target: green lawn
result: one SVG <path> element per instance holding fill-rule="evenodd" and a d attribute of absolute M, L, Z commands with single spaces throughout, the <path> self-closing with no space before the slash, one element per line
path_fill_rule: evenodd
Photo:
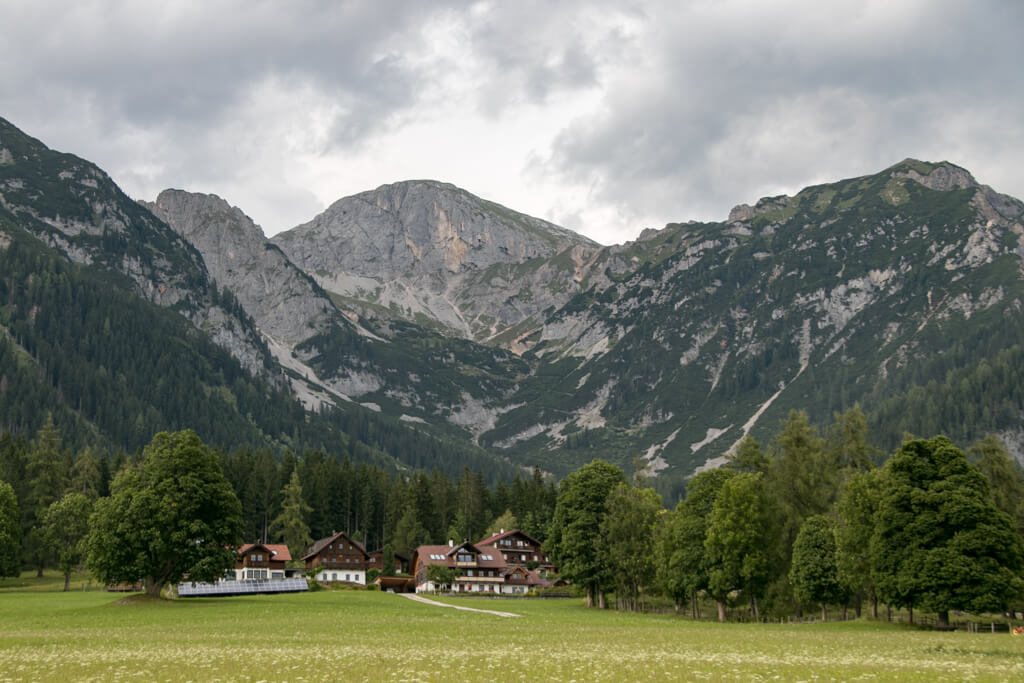
<path fill-rule="evenodd" d="M 839 680 L 1024 680 L 1024 639 L 1001 634 L 934 633 L 869 622 L 797 626 L 697 623 L 674 616 L 635 615 L 584 609 L 578 600 L 522 601 L 446 600 L 458 604 L 520 613 L 513 619 L 422 605 L 395 595 L 358 591 L 328 591 L 299 594 L 114 604 L 125 596 L 82 590 L 74 592 L 0 591 L 0 680 L 390 680 L 399 681 L 484 680 Z"/>

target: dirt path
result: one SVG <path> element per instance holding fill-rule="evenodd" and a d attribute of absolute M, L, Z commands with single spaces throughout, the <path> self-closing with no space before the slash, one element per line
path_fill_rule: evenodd
<path fill-rule="evenodd" d="M 500 611 L 479 609 L 461 606 L 452 605 L 439 602 L 414 594 L 403 593 L 402 596 L 421 603 L 439 607 L 453 608 L 457 610 L 489 614 L 504 617 L 518 617 L 522 615 L 513 613 Z"/>

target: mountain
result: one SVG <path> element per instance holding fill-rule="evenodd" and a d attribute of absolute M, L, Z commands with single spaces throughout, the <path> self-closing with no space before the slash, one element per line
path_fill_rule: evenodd
<path fill-rule="evenodd" d="M 581 260 L 598 249 L 598 244 L 573 232 L 482 199 L 452 185 L 431 181 L 410 181 L 385 186 L 339 200 L 312 221 L 276 236 L 272 239 L 297 266 L 314 276 L 323 288 L 367 317 L 399 318 L 438 329 L 445 333 L 479 341 L 492 337 L 551 306 L 558 306 L 577 291 L 575 283 L 552 257 L 564 254 L 570 262 Z M 541 273 L 533 272 L 542 263 L 547 266 Z"/>
<path fill-rule="evenodd" d="M 0 428 L 34 435 L 51 412 L 67 446 L 136 450 L 160 430 L 194 428 L 205 441 L 222 448 L 325 449 L 332 455 L 395 469 L 420 467 L 456 473 L 467 465 L 491 478 L 510 478 L 516 468 L 467 443 L 459 443 L 341 400 L 290 366 L 295 340 L 330 333 L 335 338 L 367 334 L 338 312 L 310 278 L 293 267 L 245 218 L 217 198 L 168 193 L 156 209 L 168 217 L 205 214 L 209 219 L 183 231 L 208 251 L 204 254 L 143 205 L 128 198 L 105 173 L 84 159 L 53 151 L 0 118 L 0 358 Z M 306 323 L 309 332 L 289 338 L 289 318 Z M 308 389 L 305 395 L 293 391 L 288 381 Z M 305 411 L 299 397 L 316 410 Z"/>
<path fill-rule="evenodd" d="M 592 455 L 643 455 L 655 469 L 687 470 L 713 463 L 746 432 L 762 439 L 773 433 L 790 408 L 804 409 L 822 425 L 831 421 L 832 413 L 860 401 L 878 428 L 886 421 L 876 411 L 906 391 L 944 382 L 949 372 L 968 370 L 1019 343 L 1024 332 L 1021 233 L 1024 204 L 977 183 L 967 171 L 948 163 L 930 164 L 908 160 L 875 175 L 808 188 L 793 197 L 772 197 L 735 208 L 725 222 L 673 224 L 629 244 L 604 250 L 582 279 L 583 292 L 546 318 L 530 355 L 538 367 L 515 397 L 521 406 L 503 414 L 495 429 L 481 435 L 480 443 L 503 450 L 514 460 L 547 450 L 570 465 Z M 934 428 L 970 440 L 987 430 L 1001 432 L 1012 442 L 1020 443 L 1022 404 L 1018 398 L 980 393 L 971 397 L 987 420 L 928 419 L 924 405 L 899 421 L 904 429 L 928 434 Z M 902 435 L 890 426 L 882 436 L 885 448 L 893 448 Z"/>
<path fill-rule="evenodd" d="M 673 223 L 624 245 L 604 246 L 433 180 L 398 183 L 340 200 L 309 223 L 269 240 L 243 212 L 216 196 L 166 190 L 152 203 L 131 202 L 101 170 L 76 157 L 54 153 L 4 122 L 0 130 L 0 252 L 12 274 L 1 282 L 0 394 L 24 383 L 35 407 L 58 406 L 85 439 L 90 432 L 124 444 L 129 432 L 194 419 L 226 441 L 265 444 L 328 444 L 404 466 L 485 468 L 494 477 L 533 465 L 561 476 L 597 456 L 631 469 L 638 457 L 672 491 L 695 470 L 715 465 L 744 434 L 769 439 L 790 409 L 804 409 L 819 426 L 859 401 L 879 447 L 891 451 L 906 432 L 928 436 L 942 432 L 964 445 L 990 431 L 1001 435 L 1018 457 L 1024 456 L 1024 204 L 977 182 L 968 171 L 953 164 L 906 160 L 876 174 L 826 184 L 736 207 L 724 221 Z M 97 411 L 88 390 L 95 384 L 116 407 Z M 183 407 L 188 394 L 211 400 L 199 409 Z M 131 348 L 153 350 L 143 363 L 133 363 Z M 25 421 L 9 409 L 1 418 L 17 426 Z M 82 289 L 95 303 L 77 302 L 70 292 Z M 221 412 L 232 428 L 216 430 Z M 103 343 L 112 334 L 132 343 Z M 131 386 L 109 381 L 121 373 Z"/>
<path fill-rule="evenodd" d="M 645 232 L 635 242 L 603 248 L 538 222 L 506 221 L 511 212 L 440 182 L 401 183 L 338 201 L 319 218 L 273 239 L 294 264 L 306 270 L 339 306 L 349 307 L 391 356 L 356 357 L 351 347 L 332 348 L 323 338 L 298 345 L 324 381 L 361 367 L 363 386 L 347 385 L 348 395 L 393 414 L 454 431 L 514 462 L 563 473 L 598 455 L 627 466 L 639 455 L 661 476 L 683 476 L 715 462 L 746 433 L 766 439 L 790 409 L 804 409 L 821 424 L 859 400 L 885 448 L 895 447 L 904 431 L 945 431 L 964 441 L 994 430 L 1022 450 L 1021 401 L 1005 381 L 995 395 L 959 394 L 961 404 L 980 404 L 975 418 L 959 417 L 950 407 L 936 408 L 936 396 L 958 396 L 958 390 L 940 391 L 954 373 L 968 386 L 987 363 L 1001 363 L 1012 378 L 1021 372 L 1014 348 L 1021 338 L 1021 203 L 976 182 L 967 171 L 952 164 L 906 160 L 880 173 L 805 189 L 793 197 L 779 196 L 736 207 L 725 222 L 676 224 Z M 419 377 L 447 362 L 455 372 L 443 373 L 447 388 L 439 393 Z M 423 354 L 424 346 L 448 349 L 443 354 Z M 497 355 L 504 348 L 520 358 Z"/>

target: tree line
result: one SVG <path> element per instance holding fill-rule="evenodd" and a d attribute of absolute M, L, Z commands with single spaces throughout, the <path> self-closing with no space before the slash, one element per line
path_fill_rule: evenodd
<path fill-rule="evenodd" d="M 685 498 L 669 511 L 640 475 L 630 483 L 619 467 L 597 460 L 569 475 L 561 484 L 547 545 L 563 575 L 582 589 L 590 605 L 605 606 L 611 594 L 620 609 L 637 610 L 653 595 L 666 596 L 698 617 L 702 600 L 714 601 L 722 621 L 729 605 L 743 605 L 756 620 L 766 613 L 790 614 L 834 606 L 859 610 L 867 603 L 876 617 L 879 604 L 935 612 L 940 623 L 948 623 L 949 610 L 1004 611 L 1024 598 L 1024 474 L 998 438 L 988 435 L 963 452 L 944 436 L 922 439 L 908 436 L 882 467 L 874 466 L 879 452 L 871 445 L 864 413 L 857 406 L 836 416 L 823 435 L 803 412 L 792 411 L 766 448 L 746 437 L 723 467 L 698 473 L 688 481 Z"/>
<path fill-rule="evenodd" d="M 67 576 L 88 557 L 88 566 L 101 581 L 142 578 L 161 585 L 188 576 L 213 578 L 234 560 L 223 548 L 248 541 L 286 542 L 297 559 L 312 540 L 341 530 L 369 546 L 408 556 L 421 544 L 480 538 L 503 528 L 521 528 L 544 543 L 563 576 L 580 589 L 590 605 L 607 606 L 611 595 L 620 609 L 639 610 L 656 594 L 699 617 L 703 600 L 715 602 L 720 620 L 730 605 L 746 608 L 752 617 L 838 606 L 858 611 L 866 603 L 876 617 L 879 605 L 934 612 L 947 623 L 949 610 L 1004 611 L 1024 597 L 1024 475 L 998 438 L 988 436 L 962 451 L 945 437 L 910 438 L 878 468 L 863 412 L 855 405 L 821 432 L 802 412 L 792 411 L 766 448 L 746 437 L 723 467 L 698 473 L 688 483 L 685 498 L 669 511 L 638 469 L 630 481 L 620 468 L 600 460 L 584 465 L 555 487 L 539 471 L 489 488 L 482 474 L 466 469 L 455 479 L 436 471 L 397 474 L 314 451 L 275 458 L 269 450 L 215 451 L 192 432 L 160 433 L 135 457 L 66 450 L 50 417 L 31 442 L 6 432 L 0 437 L 0 569 L 5 576 L 31 568 L 59 567 Z"/>
<path fill-rule="evenodd" d="M 436 469 L 399 472 L 316 449 L 300 452 L 245 448 L 225 451 L 203 445 L 213 456 L 216 468 L 239 507 L 237 542 L 287 542 L 294 558 L 302 558 L 310 541 L 342 531 L 365 544 L 368 550 L 390 546 L 393 552 L 409 557 L 419 544 L 439 544 L 451 540 L 478 540 L 493 528 L 520 528 L 543 541 L 554 507 L 556 488 L 537 469 L 491 485 L 484 473 L 466 467 L 455 477 Z M 85 559 L 84 537 L 97 501 L 113 497 L 118 475 L 141 468 L 154 448 L 153 442 L 133 455 L 84 447 L 76 449 L 64 447 L 58 426 L 50 415 L 32 440 L 8 431 L 0 434 L 0 576 L 16 575 L 28 567 L 37 571 L 57 567 L 68 574 Z"/>

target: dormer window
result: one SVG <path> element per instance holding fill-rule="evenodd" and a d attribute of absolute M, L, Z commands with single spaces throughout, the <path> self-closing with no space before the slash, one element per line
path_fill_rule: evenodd
<path fill-rule="evenodd" d="M 457 554 L 457 562 L 473 562 L 474 560 L 473 554 L 461 552 Z"/>

